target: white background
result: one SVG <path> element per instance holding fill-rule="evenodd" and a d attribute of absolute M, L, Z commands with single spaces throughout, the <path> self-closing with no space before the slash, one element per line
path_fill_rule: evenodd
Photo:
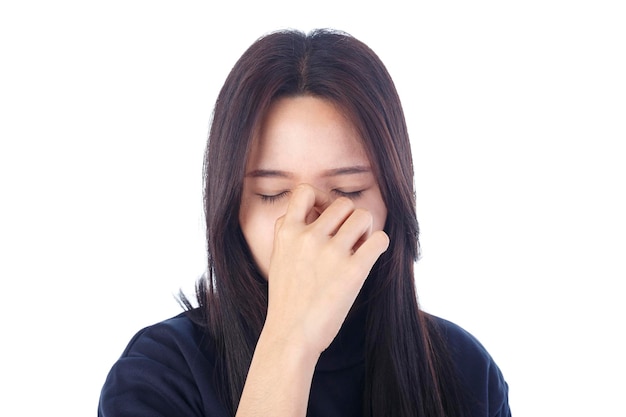
<path fill-rule="evenodd" d="M 1 327 L 0 416 L 93 416 L 105 375 L 136 330 L 180 312 L 173 296 L 181 288 L 189 293 L 205 265 L 201 209 L 201 162 L 213 101 L 234 61 L 260 35 L 279 28 L 337 27 L 370 44 L 387 65 L 403 101 L 414 147 L 418 211 L 422 232 L 423 257 L 415 270 L 423 309 L 457 322 L 479 338 L 498 362 L 510 385 L 510 400 L 515 416 L 580 416 L 623 415 L 624 325 L 623 289 L 626 223 L 624 143 L 626 139 L 626 15 L 620 1 L 462 1 L 428 2 L 342 2 L 337 0 L 309 2 L 241 2 L 140 1 L 5 1 L 0 7 L 0 242 Z"/>

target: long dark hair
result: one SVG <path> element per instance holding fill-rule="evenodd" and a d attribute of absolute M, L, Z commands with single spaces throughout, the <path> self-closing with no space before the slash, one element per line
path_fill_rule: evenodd
<path fill-rule="evenodd" d="M 461 415 L 460 400 L 444 345 L 428 315 L 419 310 L 414 283 L 413 266 L 419 255 L 418 224 L 416 219 L 412 161 L 409 138 L 399 97 L 391 78 L 378 56 L 363 43 L 345 33 L 329 30 L 317 30 L 307 34 L 292 30 L 272 33 L 257 40 L 240 58 L 228 76 L 215 105 L 204 165 L 204 198 L 208 252 L 208 271 L 197 287 L 198 309 L 215 341 L 218 355 L 217 383 L 227 407 L 235 414 L 257 340 L 264 322 L 267 306 L 267 285 L 254 263 L 238 222 L 240 204 L 246 160 L 251 141 L 270 105 L 277 97 L 311 95 L 332 101 L 346 114 L 358 131 L 370 160 L 388 211 L 385 229 L 390 238 L 390 247 L 376 263 L 357 301 L 367 307 L 365 356 L 366 370 L 363 413 L 367 416 L 395 416 L 448 417 Z"/>

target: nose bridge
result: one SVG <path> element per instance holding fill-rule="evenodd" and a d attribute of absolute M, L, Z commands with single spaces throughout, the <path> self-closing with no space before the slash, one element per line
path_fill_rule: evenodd
<path fill-rule="evenodd" d="M 311 177 L 309 178 L 299 177 L 296 182 L 296 186 L 304 184 L 314 188 L 319 192 L 324 193 L 330 200 L 334 200 L 336 197 L 332 192 L 332 191 L 329 187 L 328 181 L 324 178 L 319 178 Z"/>

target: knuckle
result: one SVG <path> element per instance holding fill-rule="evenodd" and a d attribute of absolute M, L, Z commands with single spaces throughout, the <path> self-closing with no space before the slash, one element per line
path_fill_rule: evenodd
<path fill-rule="evenodd" d="M 322 224 L 318 222 L 314 222 L 309 225 L 308 226 L 307 231 L 308 229 L 308 234 L 316 239 L 321 239 L 328 236 L 328 233 L 326 229 L 325 225 Z"/>
<path fill-rule="evenodd" d="M 372 213 L 367 210 L 362 208 L 358 208 L 354 210 L 353 214 L 356 218 L 365 223 L 371 223 L 373 222 L 373 218 Z"/>

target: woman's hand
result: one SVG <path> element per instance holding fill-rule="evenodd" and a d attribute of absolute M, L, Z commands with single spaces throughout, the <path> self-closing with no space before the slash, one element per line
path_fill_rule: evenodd
<path fill-rule="evenodd" d="M 268 313 L 263 335 L 286 343 L 316 357 L 328 347 L 337 334 L 372 267 L 377 259 L 388 247 L 389 239 L 383 231 L 372 231 L 372 215 L 364 209 L 357 209 L 349 198 L 342 197 L 332 201 L 327 194 L 308 185 L 300 185 L 294 189 L 285 215 L 276 221 L 274 243 L 268 274 L 269 290 Z"/>
<path fill-rule="evenodd" d="M 372 215 L 366 210 L 356 208 L 350 199 L 343 197 L 332 201 L 328 195 L 308 185 L 300 185 L 294 189 L 285 215 L 278 219 L 275 226 L 273 248 L 268 271 L 269 299 L 267 318 L 256 347 L 237 412 L 237 417 L 264 416 L 305 416 L 313 373 L 321 352 L 328 347 L 337 334 L 373 265 L 380 255 L 387 249 L 389 240 L 383 231 L 372 232 Z"/>

